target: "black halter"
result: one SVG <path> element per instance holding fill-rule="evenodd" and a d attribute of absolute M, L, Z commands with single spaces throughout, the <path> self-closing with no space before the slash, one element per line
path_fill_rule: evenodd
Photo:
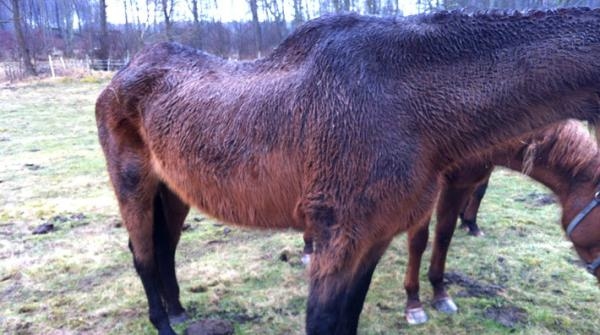
<path fill-rule="evenodd" d="M 567 236 L 572 239 L 571 236 L 575 229 L 592 210 L 600 204 L 600 191 L 595 193 L 593 198 L 590 203 L 573 218 L 569 224 L 566 229 Z M 595 275 L 595 271 L 600 267 L 600 255 L 592 262 L 587 264 L 586 268 L 588 272 Z"/>

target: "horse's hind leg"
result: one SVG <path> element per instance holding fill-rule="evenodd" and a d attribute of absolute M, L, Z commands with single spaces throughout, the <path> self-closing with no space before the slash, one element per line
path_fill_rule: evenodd
<path fill-rule="evenodd" d="M 410 325 L 421 324 L 427 322 L 427 316 L 419 297 L 419 273 L 422 257 L 427 245 L 429 233 L 429 223 L 430 219 L 428 217 L 427 221 L 412 228 L 408 232 L 407 240 L 409 249 L 409 260 L 405 275 L 404 284 L 405 290 L 407 295 L 407 299 L 405 311 L 405 318 Z"/>
<path fill-rule="evenodd" d="M 313 252 L 313 234 L 309 228 L 307 228 L 304 233 L 303 236 L 304 246 L 303 251 L 303 255 L 301 260 L 304 265 L 308 265 L 310 262 L 311 255 Z"/>
<path fill-rule="evenodd" d="M 492 170 L 490 170 L 490 174 L 486 177 L 485 181 L 478 185 L 476 189 L 471 196 L 467 204 L 464 209 L 460 215 L 461 223 L 460 227 L 464 229 L 468 229 L 470 235 L 477 236 L 483 236 L 484 234 L 479 227 L 477 223 L 477 216 L 480 205 L 483 198 L 487 189 L 488 184 L 490 175 Z"/>
<path fill-rule="evenodd" d="M 154 227 L 154 199 L 157 191 L 158 181 L 150 176 L 148 172 L 143 170 L 144 164 L 140 164 L 139 160 L 133 159 L 128 162 L 126 157 L 115 167 L 109 167 L 117 196 L 122 217 L 129 234 L 129 246 L 133 256 L 134 266 L 141 280 L 148 300 L 149 318 L 152 323 L 158 330 L 160 335 L 174 335 L 175 333 L 170 325 L 168 315 L 163 305 L 163 299 L 161 295 L 161 280 L 155 254 Z"/>
<path fill-rule="evenodd" d="M 187 205 L 165 185 L 160 183 L 154 201 L 154 232 L 153 236 L 155 248 L 155 256 L 160 276 L 161 284 L 161 294 L 164 300 L 171 323 L 178 323 L 183 322 L 186 318 L 185 311 L 181 304 L 179 297 L 179 288 L 176 276 L 175 267 L 175 252 L 181 233 L 184 221 L 189 211 L 189 206 Z"/>
<path fill-rule="evenodd" d="M 140 139 L 130 133 L 126 135 L 115 131 L 116 136 L 109 132 L 102 132 L 101 142 L 106 155 L 109 174 L 114 187 L 124 225 L 129 233 L 129 246 L 133 256 L 134 266 L 141 280 L 148 300 L 149 318 L 161 335 L 174 335 L 175 333 L 170 325 L 168 315 L 163 304 L 161 275 L 156 261 L 155 234 L 155 222 L 154 222 L 156 198 L 159 186 L 159 180 L 151 170 L 149 157 Z"/>
<path fill-rule="evenodd" d="M 433 306 L 438 310 L 448 314 L 457 312 L 457 308 L 453 301 L 446 291 L 443 281 L 444 275 L 446 258 L 449 247 L 456 225 L 456 223 L 460 210 L 464 205 L 473 191 L 473 187 L 454 187 L 447 185 L 442 189 L 437 206 L 437 221 L 432 256 L 428 276 L 434 290 Z"/>

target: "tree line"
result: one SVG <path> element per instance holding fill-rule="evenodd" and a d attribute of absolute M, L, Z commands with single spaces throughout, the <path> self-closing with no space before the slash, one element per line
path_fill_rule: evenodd
<path fill-rule="evenodd" d="M 222 9 L 222 1 L 212 0 L 6 0 L 0 0 L 0 60 L 17 60 L 22 62 L 26 73 L 30 75 L 36 75 L 35 59 L 45 59 L 50 55 L 80 58 L 115 59 L 126 59 L 146 44 L 162 41 L 175 41 L 195 47 L 220 56 L 246 59 L 260 56 L 274 47 L 294 28 L 307 20 L 326 13 L 350 11 L 374 15 L 403 15 L 403 8 L 413 8 L 419 13 L 440 10 L 465 9 L 471 11 L 493 8 L 518 10 L 564 6 L 600 7 L 600 0 L 238 0 L 239 12 L 249 14 L 225 23 L 213 14 Z M 117 5 L 122 16 L 119 22 L 108 21 L 107 13 L 114 13 Z"/>

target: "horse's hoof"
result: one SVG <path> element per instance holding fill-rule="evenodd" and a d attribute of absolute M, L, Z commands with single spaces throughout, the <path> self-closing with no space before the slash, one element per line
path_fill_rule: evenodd
<path fill-rule="evenodd" d="M 176 315 L 169 315 L 169 321 L 171 325 L 176 325 L 181 324 L 188 320 L 188 317 L 186 313 L 184 312 L 181 313 Z"/>
<path fill-rule="evenodd" d="M 447 314 L 452 314 L 457 313 L 458 309 L 452 298 L 448 297 L 443 298 L 438 300 L 435 300 L 433 303 L 434 308 L 438 311 Z"/>
<path fill-rule="evenodd" d="M 485 235 L 482 230 L 476 229 L 478 230 L 469 230 L 469 235 L 471 235 L 475 237 L 483 237 Z"/>
<path fill-rule="evenodd" d="M 415 308 L 407 309 L 405 311 L 405 318 L 409 325 L 417 325 L 425 323 L 428 319 L 427 315 L 422 307 L 417 307 L 419 308 Z"/>
<path fill-rule="evenodd" d="M 310 254 L 304 254 L 301 259 L 302 264 L 306 266 L 308 266 L 310 263 L 310 258 L 311 258 Z"/>
<path fill-rule="evenodd" d="M 177 335 L 177 333 L 168 325 L 161 327 L 158 331 L 158 335 Z"/>

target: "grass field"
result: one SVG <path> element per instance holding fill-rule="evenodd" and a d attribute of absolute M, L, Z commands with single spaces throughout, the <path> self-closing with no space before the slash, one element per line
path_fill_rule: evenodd
<path fill-rule="evenodd" d="M 63 80 L 32 83 L 0 90 L 0 334 L 153 334 L 154 330 L 147 319 L 147 307 L 141 284 L 134 272 L 126 241 L 105 171 L 104 160 L 97 142 L 93 106 L 95 98 L 106 82 L 87 78 L 89 80 Z M 403 317 L 405 296 L 402 283 L 407 256 L 404 236 L 398 237 L 382 259 L 375 274 L 361 318 L 359 334 L 600 334 L 600 290 L 594 278 L 586 273 L 558 225 L 559 209 L 556 205 L 542 205 L 536 200 L 548 190 L 512 172 L 497 170 L 482 206 L 479 220 L 487 236 L 477 239 L 457 231 L 450 253 L 447 267 L 451 283 L 449 289 L 460 309 L 459 313 L 451 317 L 437 313 L 428 306 L 429 324 L 409 328 Z M 301 234 L 294 232 L 259 232 L 224 226 L 194 211 L 188 218 L 189 229 L 183 235 L 177 257 L 183 303 L 194 319 L 213 317 L 234 321 L 237 334 L 302 334 L 307 290 L 306 273 L 299 259 L 302 246 Z M 52 223 L 56 230 L 44 235 L 33 235 L 32 231 L 43 223 Z M 431 290 L 422 271 L 422 297 L 426 302 L 431 296 Z M 282 253 L 290 257 L 282 262 Z M 185 325 L 176 328 L 182 334 Z"/>

